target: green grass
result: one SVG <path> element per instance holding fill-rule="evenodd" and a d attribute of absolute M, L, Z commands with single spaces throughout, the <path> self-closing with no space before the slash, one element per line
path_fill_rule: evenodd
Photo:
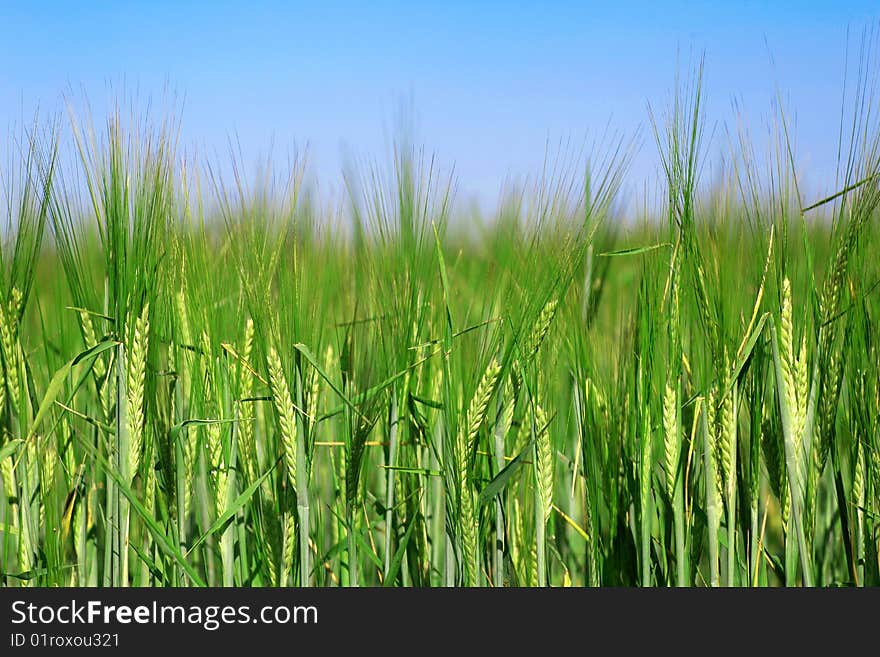
<path fill-rule="evenodd" d="M 439 176 L 432 160 L 403 142 L 388 167 L 347 175 L 349 231 L 302 186 L 303 164 L 247 178 L 239 161 L 228 179 L 180 157 L 174 121 L 154 124 L 113 114 L 102 127 L 71 118 L 71 131 L 35 124 L 3 173 L 6 220 L 2 247 L 0 431 L 0 576 L 4 585 L 223 586 L 533 586 L 880 585 L 880 262 L 877 258 L 880 148 L 876 105 L 861 83 L 841 134 L 840 195 L 804 200 L 793 169 L 786 117 L 779 113 L 768 165 L 759 167 L 748 134 L 732 138 L 730 179 L 703 194 L 699 179 L 705 148 L 699 71 L 653 124 L 668 194 L 666 213 L 636 221 L 613 211 L 632 148 L 623 140 L 595 153 L 586 172 L 549 174 L 535 191 L 510 197 L 486 223 L 453 211 L 452 182 Z"/>

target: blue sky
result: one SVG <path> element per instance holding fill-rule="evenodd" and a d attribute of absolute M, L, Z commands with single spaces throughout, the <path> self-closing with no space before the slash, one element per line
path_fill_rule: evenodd
<path fill-rule="evenodd" d="M 402 106 L 412 105 L 418 140 L 457 174 L 459 198 L 476 198 L 491 207 L 503 182 L 539 173 L 548 142 L 592 140 L 608 126 L 630 135 L 641 127 L 643 138 L 628 181 L 637 190 L 656 173 L 658 160 L 648 128 L 647 104 L 660 108 L 669 99 L 677 67 L 706 52 L 707 121 L 716 128 L 711 154 L 725 150 L 724 125 L 733 125 L 732 98 L 739 98 L 757 137 L 778 87 L 796 121 L 799 161 L 808 182 L 821 191 L 833 170 L 848 27 L 852 47 L 863 28 L 880 18 L 880 9 L 871 2 L 695 2 L 579 2 L 505 3 L 169 2 L 30 2 L 0 10 L 0 125 L 13 126 L 39 107 L 45 112 L 59 111 L 63 92 L 87 95 L 97 113 L 121 90 L 159 99 L 167 86 L 183 99 L 182 142 L 222 156 L 230 135 L 237 134 L 247 159 L 265 152 L 273 139 L 278 152 L 308 144 L 312 172 L 328 190 L 337 184 L 345 152 L 365 158 L 386 156 L 389 135 Z"/>

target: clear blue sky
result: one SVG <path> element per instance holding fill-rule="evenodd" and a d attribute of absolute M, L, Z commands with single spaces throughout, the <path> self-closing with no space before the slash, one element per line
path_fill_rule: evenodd
<path fill-rule="evenodd" d="M 389 131 L 402 103 L 412 100 L 419 140 L 457 173 L 460 197 L 476 196 L 491 206 L 505 177 L 519 178 L 539 172 L 547 143 L 569 138 L 578 143 L 601 132 L 608 123 L 629 135 L 642 126 L 643 144 L 629 178 L 637 190 L 656 171 L 657 158 L 647 126 L 647 102 L 661 108 L 670 95 L 679 53 L 683 62 L 705 50 L 708 118 L 713 125 L 732 124 L 731 98 L 741 98 L 757 135 L 778 85 L 796 116 L 800 163 L 815 185 L 833 169 L 847 29 L 854 45 L 862 29 L 880 17 L 876 2 L 684 2 L 452 2 L 432 3 L 164 2 L 116 2 L 51 2 L 3 3 L 0 18 L 0 124 L 18 124 L 39 105 L 45 111 L 59 110 L 64 91 L 84 91 L 98 110 L 114 92 L 137 89 L 140 97 L 159 96 L 167 84 L 186 100 L 181 123 L 183 142 L 223 154 L 229 134 L 237 134 L 248 157 L 265 151 L 273 137 L 279 151 L 308 142 L 313 172 L 326 187 L 335 185 L 345 150 L 366 158 L 386 155 Z M 724 147 L 723 130 L 718 130 L 715 151 Z"/>

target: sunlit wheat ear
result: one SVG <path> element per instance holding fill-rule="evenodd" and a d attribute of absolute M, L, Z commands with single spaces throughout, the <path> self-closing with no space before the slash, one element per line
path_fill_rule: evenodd
<path fill-rule="evenodd" d="M 42 446 L 37 440 L 32 440 L 26 443 L 25 448 L 26 458 L 22 461 L 25 466 L 25 470 L 27 478 L 28 485 L 31 489 L 35 489 L 39 482 Z"/>
<path fill-rule="evenodd" d="M 840 302 L 842 286 L 845 280 L 852 244 L 851 239 L 842 239 L 839 244 L 834 257 L 829 276 L 826 281 L 824 292 L 820 301 L 820 310 L 823 317 L 827 319 L 832 317 L 837 313 Z M 856 222 L 851 219 L 848 227 L 849 231 L 857 231 Z"/>
<path fill-rule="evenodd" d="M 805 429 L 807 408 L 809 395 L 809 376 L 807 359 L 806 336 L 802 336 L 800 348 L 797 359 L 794 362 L 793 368 L 796 374 L 796 391 L 795 396 L 797 400 L 797 421 L 795 425 L 797 435 L 802 436 Z"/>
<path fill-rule="evenodd" d="M 681 448 L 680 433 L 678 423 L 678 392 L 671 382 L 667 382 L 664 393 L 663 402 L 664 454 L 665 475 L 666 487 L 669 497 L 673 497 Z"/>
<path fill-rule="evenodd" d="M 15 335 L 17 338 L 18 323 L 22 313 L 24 300 L 21 290 L 17 287 L 13 286 L 10 293 L 9 309 L 10 315 L 10 319 L 16 332 Z"/>
<path fill-rule="evenodd" d="M 823 446 L 827 441 L 815 440 L 812 435 L 807 434 L 812 428 L 807 426 L 807 419 L 809 399 L 809 391 L 805 342 L 802 340 L 801 351 L 797 361 L 799 407 L 797 416 L 798 420 L 796 429 L 805 453 L 803 460 L 806 481 L 805 485 L 807 494 L 805 501 L 805 526 L 812 529 L 815 525 L 815 516 L 818 499 L 816 493 L 824 466 Z M 829 413 L 836 412 L 836 403 L 834 410 L 825 410 Z M 823 426 L 820 421 L 819 427 Z"/>
<path fill-rule="evenodd" d="M 149 333 L 149 304 L 146 304 L 136 321 L 133 339 L 127 349 L 128 358 L 126 364 L 127 368 L 126 379 L 128 399 L 128 412 L 127 417 L 129 438 L 128 471 L 130 480 L 134 479 L 139 467 L 144 437 L 144 389 Z"/>
<path fill-rule="evenodd" d="M 295 483 L 297 466 L 296 457 L 296 433 L 295 410 L 287 381 L 284 374 L 280 357 L 275 347 L 271 346 L 267 355 L 267 361 L 274 405 L 278 415 L 285 460 L 290 481 Z"/>
<path fill-rule="evenodd" d="M 296 542 L 297 535 L 295 518 L 292 513 L 286 513 L 283 524 L 283 531 L 282 570 L 282 576 L 281 581 L 284 581 L 292 573 Z"/>
<path fill-rule="evenodd" d="M 876 499 L 880 494 L 880 449 L 875 448 L 871 450 L 870 463 L 870 470 L 873 483 L 873 493 Z M 868 460 L 866 457 L 866 465 L 868 464 Z"/>
<path fill-rule="evenodd" d="M 19 525 L 19 567 L 26 573 L 34 567 L 37 554 L 35 540 L 39 540 L 39 536 L 32 533 L 32 517 L 26 500 L 36 494 L 39 483 L 40 453 L 36 440 L 26 443 L 20 463 L 21 471 L 19 485 L 21 493 L 26 497 L 19 506 L 22 512 L 22 521 Z M 29 581 L 23 585 L 30 586 L 33 584 Z M 37 514 L 39 517 L 41 509 L 37 508 Z M 42 519 L 36 526 L 40 526 Z"/>
<path fill-rule="evenodd" d="M 257 456 L 254 440 L 254 422 L 251 416 L 253 412 L 253 406 L 249 404 L 243 407 L 243 416 L 239 424 L 238 438 L 240 442 L 241 458 L 243 466 L 249 480 L 253 480 L 256 473 L 255 469 Z M 249 399 L 253 392 L 253 375 L 251 371 L 244 363 L 250 364 L 254 342 L 254 324 L 252 318 L 247 318 L 241 349 L 241 361 L 238 365 L 239 395 L 240 400 Z"/>
<path fill-rule="evenodd" d="M 860 505 L 864 497 L 866 488 L 865 483 L 865 466 L 864 449 L 861 444 L 857 443 L 856 448 L 857 453 L 853 472 L 852 495 L 853 500 L 856 505 Z"/>
<path fill-rule="evenodd" d="M 800 436 L 797 425 L 800 414 L 800 407 L 797 396 L 797 389 L 794 354 L 793 349 L 793 316 L 791 287 L 789 279 L 786 277 L 783 282 L 782 293 L 782 303 L 780 319 L 779 349 L 780 353 L 780 365 L 783 381 L 785 410 L 788 414 L 790 424 L 790 428 L 796 442 L 795 453 L 800 454 Z"/>
<path fill-rule="evenodd" d="M 538 317 L 525 343 L 522 355 L 525 360 L 529 360 L 536 355 L 544 341 L 556 314 L 558 303 L 556 299 L 552 299 L 546 303 Z"/>
<path fill-rule="evenodd" d="M 0 348 L 2 348 L 5 374 L 9 397 L 13 408 L 18 409 L 20 401 L 20 358 L 18 344 L 18 320 L 20 307 L 22 302 L 21 293 L 17 288 L 13 287 L 7 305 L 0 303 Z"/>
<path fill-rule="evenodd" d="M 467 436 L 466 443 L 466 454 L 469 455 L 473 450 L 480 429 L 486 417 L 487 408 L 500 372 L 500 365 L 494 357 L 489 364 L 478 385 L 468 409 L 466 417 Z"/>
<path fill-rule="evenodd" d="M 838 409 L 840 390 L 842 379 L 841 370 L 843 366 L 843 361 L 838 351 L 832 350 L 828 359 L 827 368 L 820 379 L 819 404 L 819 419 L 820 439 L 817 459 L 820 467 L 824 467 L 832 444 L 832 434 Z"/>
<path fill-rule="evenodd" d="M 464 427 L 458 431 L 457 459 L 456 466 L 459 485 L 459 503 L 461 518 L 460 527 L 465 579 L 466 585 L 475 585 L 478 573 L 479 563 L 477 541 L 479 525 L 479 517 L 474 498 L 473 485 L 469 477 L 469 460 L 475 449 L 479 431 L 485 419 L 488 405 L 500 372 L 500 366 L 497 360 L 493 358 L 480 380 L 466 413 Z"/>
<path fill-rule="evenodd" d="M 214 488 L 214 501 L 217 514 L 221 514 L 226 502 L 228 479 L 228 473 L 222 437 L 223 429 L 221 424 L 215 421 L 205 425 L 205 446 Z M 206 330 L 202 330 L 200 338 L 200 346 L 202 353 L 203 368 L 206 385 L 206 407 L 211 420 L 220 420 L 220 409 L 217 397 L 217 382 L 214 376 L 212 343 Z"/>
<path fill-rule="evenodd" d="M 787 476 L 783 484 L 784 488 L 782 491 L 782 503 L 781 516 L 782 524 L 787 532 L 791 516 L 791 494 Z"/>
<path fill-rule="evenodd" d="M 664 465 L 666 489 L 669 498 L 673 499 L 681 454 L 681 428 L 679 424 L 679 378 L 677 374 L 681 366 L 675 361 L 681 361 L 680 328 L 679 258 L 677 247 L 673 253 L 670 264 L 669 284 L 670 288 L 668 325 L 670 368 L 664 390 L 662 416 L 664 435 Z"/>
<path fill-rule="evenodd" d="M 151 465 L 145 469 L 144 498 L 144 506 L 151 516 L 155 513 L 157 488 L 158 485 L 156 468 Z"/>
<path fill-rule="evenodd" d="M 535 450 L 536 457 L 535 466 L 536 480 L 543 509 L 542 509 L 545 521 L 549 518 L 552 508 L 554 473 L 554 461 L 547 416 L 539 404 L 535 410 L 535 419 L 534 417 L 536 435 Z"/>
<path fill-rule="evenodd" d="M 16 485 L 14 474 L 14 467 L 13 457 L 10 455 L 0 460 L 0 478 L 2 478 L 4 495 L 8 500 L 12 500 L 17 496 Z"/>
<path fill-rule="evenodd" d="M 721 424 L 719 430 L 719 447 L 718 456 L 724 495 L 724 499 L 730 500 L 736 488 L 736 451 L 737 447 L 736 404 L 736 383 L 727 393 L 722 401 L 721 416 Z"/>
<path fill-rule="evenodd" d="M 804 362 L 800 364 L 794 357 L 793 320 L 791 285 L 789 280 L 785 277 L 782 288 L 782 302 L 778 348 L 779 356 L 778 371 L 781 378 L 780 407 L 787 467 L 789 477 L 799 495 L 803 495 L 804 478 L 808 464 L 803 458 L 804 450 L 804 428 L 808 390 L 805 346 L 802 352 Z M 798 505 L 804 500 L 795 500 Z M 804 370 L 803 374 L 799 373 L 800 368 Z M 803 399 L 798 398 L 803 394 Z"/>
<path fill-rule="evenodd" d="M 461 521 L 460 525 L 464 577 L 465 586 L 475 586 L 479 566 L 477 540 L 479 521 L 473 493 L 469 486 L 465 483 L 459 492 Z"/>
<path fill-rule="evenodd" d="M 528 585 L 533 588 L 537 587 L 539 583 L 538 567 L 537 565 L 538 559 L 537 555 L 538 549 L 536 541 L 530 541 L 529 548 L 526 553 L 526 565 Z"/>
<path fill-rule="evenodd" d="M 30 522 L 22 522 L 19 526 L 18 561 L 18 566 L 21 572 L 28 572 L 32 570 L 34 564 L 32 551 L 30 547 L 31 539 Z M 27 587 L 32 586 L 28 580 L 22 581 L 22 586 Z"/>

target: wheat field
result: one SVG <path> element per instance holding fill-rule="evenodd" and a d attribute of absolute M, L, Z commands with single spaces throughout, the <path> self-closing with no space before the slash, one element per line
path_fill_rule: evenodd
<path fill-rule="evenodd" d="M 331 208 L 303 184 L 304 162 L 249 173 L 238 160 L 229 173 L 185 156 L 172 118 L 114 113 L 102 122 L 77 118 L 34 124 L 17 135 L 3 175 L 4 219 L 0 297 L 0 577 L 5 586 L 867 586 L 880 584 L 880 271 L 878 217 L 880 198 L 880 108 L 865 81 L 843 119 L 837 194 L 804 199 L 790 151 L 789 122 L 780 111 L 770 148 L 742 133 L 730 140 L 732 166 L 721 184 L 700 184 L 707 139 L 699 71 L 651 121 L 649 145 L 660 153 L 665 199 L 659 212 L 624 216 L 618 202 L 633 142 L 610 141 L 582 169 L 544 177 L 534 188 L 508 195 L 493 216 L 478 221 L 453 203 L 454 181 L 439 174 L 431 157 L 401 140 L 389 162 L 349 177 L 345 201 Z"/>

